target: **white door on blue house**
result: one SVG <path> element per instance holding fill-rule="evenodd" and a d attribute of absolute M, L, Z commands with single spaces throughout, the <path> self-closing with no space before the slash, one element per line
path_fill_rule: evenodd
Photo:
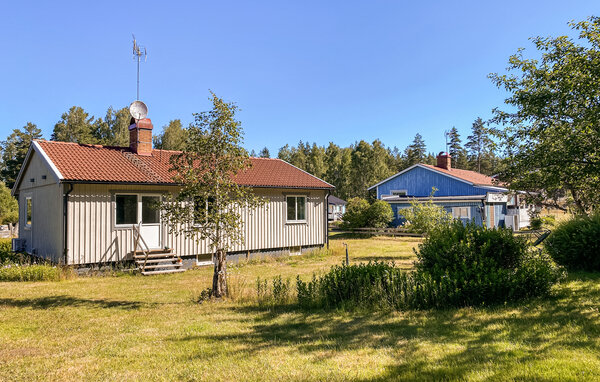
<path fill-rule="evenodd" d="M 160 195 L 142 195 L 140 200 L 141 206 L 141 235 L 150 249 L 156 249 L 161 248 L 161 231 L 160 208 Z"/>

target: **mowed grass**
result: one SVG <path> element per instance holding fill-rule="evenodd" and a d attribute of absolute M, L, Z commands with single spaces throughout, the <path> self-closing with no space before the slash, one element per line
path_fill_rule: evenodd
<path fill-rule="evenodd" d="M 527 301 L 523 304 L 486 308 L 470 308 L 439 311 L 381 312 L 302 311 L 292 307 L 260 308 L 251 302 L 256 278 L 311 276 L 313 272 L 325 272 L 332 264 L 340 264 L 345 258 L 342 242 L 348 242 L 351 262 L 381 259 L 393 261 L 408 269 L 414 259 L 412 248 L 419 243 L 415 240 L 382 238 L 342 238 L 332 239 L 333 254 L 323 252 L 231 267 L 231 284 L 236 300 L 198 304 L 196 300 L 201 290 L 211 285 L 212 268 L 203 268 L 180 274 L 149 277 L 134 276 L 81 278 L 58 282 L 0 283 L 0 380 L 251 380 L 365 380 L 600 380 L 600 274 L 572 274 L 568 281 L 556 287 L 552 298 Z"/>

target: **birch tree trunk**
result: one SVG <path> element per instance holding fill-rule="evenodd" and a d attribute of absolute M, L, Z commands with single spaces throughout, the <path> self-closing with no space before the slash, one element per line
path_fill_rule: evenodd
<path fill-rule="evenodd" d="M 221 298 L 227 296 L 227 283 L 226 260 L 226 252 L 222 249 L 217 249 L 214 255 L 214 270 L 213 279 L 212 296 L 215 298 Z"/>

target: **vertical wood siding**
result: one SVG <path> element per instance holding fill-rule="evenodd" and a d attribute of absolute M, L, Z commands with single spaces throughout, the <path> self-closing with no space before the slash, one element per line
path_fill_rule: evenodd
<path fill-rule="evenodd" d="M 481 195 L 484 195 L 491 190 L 483 187 L 476 187 L 453 178 L 422 167 L 416 167 L 411 170 L 395 177 L 382 184 L 377 187 L 377 198 L 380 199 L 382 195 L 390 195 L 392 190 L 407 190 L 407 195 L 417 197 L 426 197 L 430 195 L 433 187 L 437 188 L 435 196 Z"/>
<path fill-rule="evenodd" d="M 113 198 L 115 192 L 155 193 L 159 192 L 174 192 L 176 188 L 170 187 L 76 184 L 69 198 L 69 230 L 68 234 L 69 264 L 84 264 L 121 261 L 127 258 L 133 249 L 133 230 L 129 228 L 113 228 L 115 208 Z M 244 226 L 245 243 L 232 248 L 232 251 L 250 251 L 299 246 L 321 245 L 325 243 L 325 218 L 326 214 L 325 191 L 312 190 L 256 189 L 257 194 L 267 199 L 266 205 L 253 211 L 246 210 L 242 211 Z M 199 241 L 169 232 L 164 224 L 161 232 L 163 245 L 174 249 L 181 257 L 211 253 L 209 243 L 205 240 Z M 306 214 L 307 222 L 298 224 L 286 224 L 286 203 L 285 194 L 307 195 Z"/>
<path fill-rule="evenodd" d="M 34 152 L 28 165 L 24 172 L 22 181 L 18 190 L 19 216 L 19 237 L 26 240 L 26 251 L 30 253 L 34 252 L 38 256 L 58 263 L 62 258 L 63 225 L 62 206 L 62 187 L 44 162 Z M 26 213 L 26 197 L 32 197 L 32 225 L 30 229 L 25 229 Z M 46 175 L 46 179 L 41 178 Z"/>

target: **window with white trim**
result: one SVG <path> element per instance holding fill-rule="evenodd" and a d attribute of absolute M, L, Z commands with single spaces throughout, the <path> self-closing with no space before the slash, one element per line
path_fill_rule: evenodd
<path fill-rule="evenodd" d="M 25 228 L 31 228 L 32 224 L 32 207 L 33 209 L 32 201 L 32 197 L 26 197 L 26 217 Z"/>
<path fill-rule="evenodd" d="M 454 219 L 470 219 L 471 217 L 471 208 L 469 207 L 453 207 L 452 210 L 452 215 Z"/>
<path fill-rule="evenodd" d="M 306 221 L 306 196 L 286 196 L 287 210 L 287 222 L 302 222 Z"/>
<path fill-rule="evenodd" d="M 392 196 L 407 196 L 407 190 L 392 190 L 391 193 Z"/>
<path fill-rule="evenodd" d="M 116 203 L 116 225 L 133 224 L 138 224 L 138 196 L 135 194 L 117 194 L 115 198 Z"/>

